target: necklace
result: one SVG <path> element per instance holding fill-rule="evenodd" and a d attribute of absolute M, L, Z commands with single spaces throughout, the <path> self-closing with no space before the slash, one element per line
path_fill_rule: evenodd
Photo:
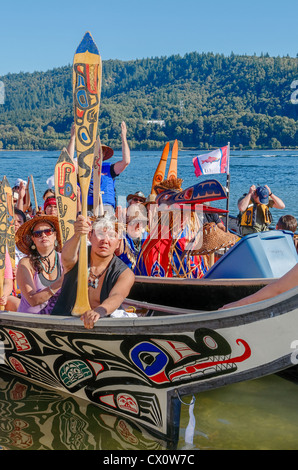
<path fill-rule="evenodd" d="M 107 270 L 112 260 L 111 260 L 105 268 L 100 274 L 96 276 L 92 271 L 92 268 L 89 268 L 88 271 L 88 287 L 95 289 L 97 288 L 99 284 L 99 280 L 101 277 Z"/>
<path fill-rule="evenodd" d="M 141 239 L 139 238 L 137 238 L 133 240 L 134 247 L 136 252 L 139 253 L 141 246 Z"/>
<path fill-rule="evenodd" d="M 49 259 L 48 259 L 50 255 L 51 255 L 54 250 L 52 250 L 52 252 L 48 255 L 44 257 L 40 257 L 39 262 L 41 264 L 42 268 L 45 272 L 45 273 L 50 274 L 53 272 L 57 265 L 58 256 L 56 250 L 55 253 L 55 259 L 53 267 L 51 268 Z M 45 260 L 47 263 L 48 267 L 46 268 L 42 261 L 43 260 Z"/>

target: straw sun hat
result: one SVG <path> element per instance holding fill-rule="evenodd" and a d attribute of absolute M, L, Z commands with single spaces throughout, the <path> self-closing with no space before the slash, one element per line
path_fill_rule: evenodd
<path fill-rule="evenodd" d="M 235 244 L 238 240 L 237 236 L 229 232 L 225 232 L 217 227 L 217 225 L 213 222 L 204 224 L 203 229 L 203 241 L 202 246 L 198 249 L 194 250 L 196 254 L 204 255 L 213 253 L 218 250 Z"/>
<path fill-rule="evenodd" d="M 15 235 L 15 240 L 17 248 L 22 252 L 27 255 L 31 254 L 32 237 L 31 239 L 32 232 L 36 224 L 43 223 L 48 223 L 53 226 L 56 232 L 57 240 L 58 244 L 57 251 L 61 251 L 62 247 L 62 244 L 60 231 L 58 217 L 54 216 L 46 215 L 38 215 L 30 219 L 20 226 Z"/>

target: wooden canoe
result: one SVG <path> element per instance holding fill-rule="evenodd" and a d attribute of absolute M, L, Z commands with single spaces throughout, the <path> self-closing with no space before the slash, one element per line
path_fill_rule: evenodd
<path fill-rule="evenodd" d="M 188 307 L 140 303 L 133 288 L 132 293 L 135 299 L 127 299 L 126 307 L 144 307 L 142 315 L 137 317 L 101 319 L 93 330 L 86 330 L 79 318 L 74 317 L 37 315 L 7 312 L 0 312 L 0 368 L 51 388 L 68 393 L 88 401 L 107 411 L 115 412 L 150 430 L 154 434 L 172 441 L 178 439 L 181 397 L 274 373 L 293 366 L 293 346 L 297 340 L 298 322 L 298 288 L 272 299 L 249 306 L 217 311 L 217 302 L 207 310 L 202 309 L 202 292 L 195 284 L 187 281 L 184 288 L 193 290 L 183 297 L 189 299 Z M 216 300 L 218 294 L 224 302 L 259 288 L 270 280 L 254 280 L 250 282 L 245 280 L 207 281 L 202 282 L 206 297 Z M 177 290 L 171 281 L 171 293 Z"/>

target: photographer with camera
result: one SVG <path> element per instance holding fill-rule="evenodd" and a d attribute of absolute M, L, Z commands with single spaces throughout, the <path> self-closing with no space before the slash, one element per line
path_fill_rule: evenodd
<path fill-rule="evenodd" d="M 248 193 L 243 195 L 238 201 L 238 205 L 241 230 L 241 234 L 244 236 L 252 233 L 265 231 L 269 230 L 269 227 L 272 222 L 272 216 L 269 208 L 285 209 L 285 205 L 281 199 L 272 193 L 270 189 L 267 185 L 263 186 L 258 186 L 252 185 L 250 188 Z"/>

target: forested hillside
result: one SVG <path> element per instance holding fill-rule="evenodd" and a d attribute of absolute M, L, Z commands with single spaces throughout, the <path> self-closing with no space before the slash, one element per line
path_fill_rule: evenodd
<path fill-rule="evenodd" d="M 180 147 L 207 149 L 224 145 L 229 141 L 232 148 L 283 148 L 298 147 L 298 104 L 291 102 L 291 84 L 298 79 L 298 59 L 289 57 L 247 56 L 193 53 L 187 55 L 145 59 L 125 62 L 113 60 L 103 62 L 103 78 L 99 124 L 101 142 L 121 149 L 120 126 L 122 119 L 127 122 L 129 143 L 132 149 L 145 149 L 162 148 L 166 141 L 180 140 Z M 71 65 L 44 72 L 9 74 L 0 78 L 5 88 L 5 101 L 0 106 L 0 149 L 60 149 L 68 143 L 72 119 L 72 74 Z"/>

